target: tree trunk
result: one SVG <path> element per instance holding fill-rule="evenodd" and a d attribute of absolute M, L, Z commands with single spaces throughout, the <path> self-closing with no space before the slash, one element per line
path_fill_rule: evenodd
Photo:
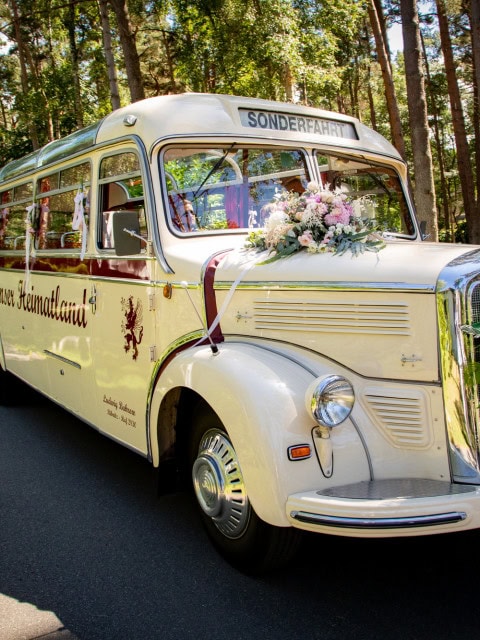
<path fill-rule="evenodd" d="M 416 0 L 401 0 L 400 5 L 404 47 L 404 57 L 410 130 L 412 145 L 415 182 L 414 183 L 414 197 L 418 219 L 426 225 L 426 233 L 434 241 L 438 241 L 438 226 L 433 173 L 433 168 L 429 137 L 429 129 L 424 78 L 422 66 L 420 33 Z"/>
<path fill-rule="evenodd" d="M 386 21 L 383 11 L 383 7 L 382 0 L 373 0 L 373 2 L 378 19 L 381 31 L 386 53 L 388 60 L 390 68 L 391 68 L 391 54 L 388 41 Z"/>
<path fill-rule="evenodd" d="M 99 12 L 101 20 L 102 35 L 107 72 L 109 83 L 111 105 L 113 110 L 119 109 L 121 105 L 120 100 L 118 83 L 115 64 L 112 47 L 111 28 L 108 13 L 108 7 L 107 0 L 99 0 Z"/>
<path fill-rule="evenodd" d="M 371 68 L 368 64 L 367 75 L 368 80 L 367 87 L 367 91 L 369 107 L 371 127 L 376 131 L 378 131 L 374 98 L 371 85 Z"/>
<path fill-rule="evenodd" d="M 372 68 L 370 62 L 372 58 L 372 53 L 370 45 L 370 41 L 368 28 L 368 24 L 365 22 L 364 28 L 365 34 L 365 38 L 367 45 L 367 76 L 367 94 L 369 107 L 371 127 L 376 131 L 378 131 L 374 98 L 374 95 L 372 89 Z"/>
<path fill-rule="evenodd" d="M 126 0 L 109 0 L 116 16 L 119 36 L 124 56 L 125 67 L 131 99 L 134 102 L 145 98 L 144 86 L 140 66 L 140 60 L 136 46 L 135 37 L 132 27 L 126 3 Z"/>
<path fill-rule="evenodd" d="M 444 0 L 436 0 L 442 50 L 443 54 L 450 102 L 457 155 L 457 161 L 468 231 L 468 239 L 470 243 L 480 244 L 480 221 L 476 213 L 474 184 L 472 166 L 468 144 L 463 110 L 459 88 L 456 76 L 455 65 Z"/>
<path fill-rule="evenodd" d="M 361 116 L 359 104 L 359 96 L 360 76 L 359 72 L 360 64 L 357 56 L 355 54 L 352 72 L 352 78 L 349 84 L 349 88 L 351 104 L 351 113 L 356 117 L 361 120 Z"/>
<path fill-rule="evenodd" d="M 73 82 L 74 96 L 74 108 L 76 124 L 79 129 L 84 127 L 83 112 L 83 107 L 81 97 L 80 75 L 79 64 L 79 58 L 75 35 L 76 20 L 75 19 L 75 5 L 73 2 L 68 5 L 67 14 L 64 23 L 67 29 L 69 40 L 70 58 L 71 58 Z"/>
<path fill-rule="evenodd" d="M 175 73 L 174 66 L 174 62 L 170 40 L 170 35 L 166 30 L 162 30 L 163 43 L 167 61 L 168 74 L 169 80 L 169 93 L 175 93 L 176 87 Z"/>
<path fill-rule="evenodd" d="M 470 14 L 473 61 L 474 107 L 475 145 L 476 161 L 476 175 L 477 197 L 477 217 L 480 217 L 480 124 L 480 0 L 471 0 L 471 9 Z"/>
<path fill-rule="evenodd" d="M 20 68 L 20 72 L 22 91 L 25 97 L 28 98 L 29 90 L 28 72 L 27 69 L 25 51 L 25 46 L 20 27 L 20 19 L 17 5 L 15 0 L 10 0 L 13 18 L 14 36 L 17 43 Z M 34 150 L 39 149 L 40 145 L 37 129 L 34 120 L 27 115 L 27 125 L 32 145 Z"/>
<path fill-rule="evenodd" d="M 378 15 L 374 0 L 370 0 L 368 4 L 368 10 L 369 18 L 375 40 L 378 60 L 381 68 L 384 86 L 393 144 L 399 152 L 401 156 L 405 159 L 406 153 L 396 95 L 388 53 L 387 44 L 383 35 L 382 25 L 383 15 Z"/>
<path fill-rule="evenodd" d="M 445 172 L 445 167 L 443 149 L 440 132 L 438 108 L 437 109 L 436 97 L 433 91 L 429 90 L 428 94 L 430 103 L 429 110 L 433 118 L 433 127 L 440 182 L 440 190 L 444 223 L 448 240 L 454 241 L 453 217 L 450 213 L 450 202 Z M 426 52 L 424 40 L 420 31 L 424 63 L 427 80 L 427 86 L 429 89 L 432 85 L 428 58 Z"/>
<path fill-rule="evenodd" d="M 471 13 L 470 17 L 471 23 L 472 46 L 474 65 L 474 77 L 477 88 L 480 92 L 480 0 L 471 0 Z"/>
<path fill-rule="evenodd" d="M 294 102 L 295 96 L 295 82 L 291 67 L 287 62 L 284 66 L 284 84 L 287 102 Z"/>

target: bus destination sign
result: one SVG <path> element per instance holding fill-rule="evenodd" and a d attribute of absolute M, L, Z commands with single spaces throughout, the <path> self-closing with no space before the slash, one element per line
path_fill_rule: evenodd
<path fill-rule="evenodd" d="M 243 126 L 254 129 L 284 131 L 288 132 L 301 133 L 355 140 L 359 140 L 353 123 L 302 115 L 247 109 L 239 109 L 241 122 Z"/>

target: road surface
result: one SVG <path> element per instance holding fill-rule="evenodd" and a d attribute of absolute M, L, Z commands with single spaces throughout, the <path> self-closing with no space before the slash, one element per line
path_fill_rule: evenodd
<path fill-rule="evenodd" d="M 478 591 L 480 533 L 397 540 L 368 541 L 309 535 L 292 567 L 258 579 L 243 576 L 226 564 L 211 547 L 196 516 L 190 495 L 178 494 L 157 498 L 152 488 L 150 467 L 146 461 L 102 436 L 56 406 L 28 392 L 21 407 L 0 408 L 0 640 L 30 640 L 41 635 L 50 640 L 246 640 L 375 640 L 434 640 L 478 637 L 480 625 Z"/>

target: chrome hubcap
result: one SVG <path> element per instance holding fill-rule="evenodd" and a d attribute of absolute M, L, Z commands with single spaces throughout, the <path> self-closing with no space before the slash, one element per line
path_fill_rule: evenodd
<path fill-rule="evenodd" d="M 206 432 L 202 438 L 199 447 L 198 455 L 193 465 L 192 474 L 195 493 L 200 506 L 206 515 L 210 517 L 221 533 L 227 537 L 233 539 L 239 538 L 244 532 L 250 516 L 250 507 L 237 457 L 232 445 L 225 434 L 215 429 Z"/>

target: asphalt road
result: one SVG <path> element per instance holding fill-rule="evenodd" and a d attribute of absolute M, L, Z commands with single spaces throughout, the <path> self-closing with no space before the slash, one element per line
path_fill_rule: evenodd
<path fill-rule="evenodd" d="M 183 493 L 156 499 L 152 487 L 149 463 L 93 431 L 57 407 L 34 396 L 20 408 L 0 408 L 0 640 L 23 640 L 41 636 L 54 640 L 67 637 L 82 640 L 256 640 L 457 639 L 478 637 L 480 622 L 478 591 L 480 533 L 401 540 L 367 541 L 309 535 L 292 567 L 259 579 L 244 576 L 226 565 L 210 546 L 196 518 L 191 498 Z"/>

